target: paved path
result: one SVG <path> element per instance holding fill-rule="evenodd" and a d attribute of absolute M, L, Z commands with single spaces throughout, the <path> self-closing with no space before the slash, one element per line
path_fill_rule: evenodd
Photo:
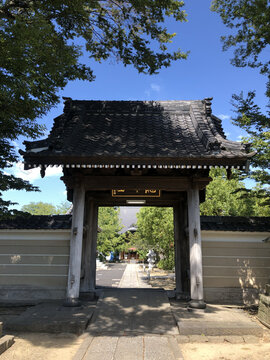
<path fill-rule="evenodd" d="M 183 360 L 183 358 L 178 345 L 174 337 L 162 336 L 128 336 L 122 337 L 104 336 L 96 337 L 88 336 L 73 359 L 80 360 L 148 360 Z"/>
<path fill-rule="evenodd" d="M 122 277 L 126 267 L 126 264 L 120 263 L 109 263 L 111 264 L 107 264 L 107 269 L 101 269 L 97 270 L 96 275 L 96 282 L 97 288 L 112 287 L 118 287 L 120 281 Z"/>
<path fill-rule="evenodd" d="M 170 305 L 165 291 L 145 288 L 147 284 L 140 278 L 138 271 L 138 265 L 134 264 L 128 264 L 119 285 L 119 289 L 105 289 L 103 296 L 99 301 L 93 317 L 85 335 L 85 340 L 75 356 L 74 360 L 147 360 L 168 360 L 183 359 L 179 346 L 175 339 L 175 335 L 179 334 L 175 321 L 171 312 Z"/>
<path fill-rule="evenodd" d="M 150 288 L 152 287 L 142 280 L 141 276 L 139 276 L 139 266 L 138 264 L 134 264 L 130 263 L 132 264 L 128 264 L 122 277 L 118 287 L 121 288 Z"/>
<path fill-rule="evenodd" d="M 131 334 L 139 335 L 144 334 L 158 334 L 175 335 L 179 334 L 175 320 L 172 314 L 167 295 L 164 290 L 144 289 L 113 289 L 111 290 L 105 290 L 103 297 L 98 303 L 90 325 L 88 330 L 91 335 L 109 334 L 115 336 L 125 336 Z"/>

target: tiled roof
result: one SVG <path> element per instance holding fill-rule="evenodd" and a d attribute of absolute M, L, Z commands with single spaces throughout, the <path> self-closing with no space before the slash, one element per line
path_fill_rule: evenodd
<path fill-rule="evenodd" d="M 137 159 L 138 164 L 144 159 L 151 159 L 157 163 L 167 159 L 172 163 L 192 163 L 195 159 L 198 164 L 213 160 L 212 163 L 223 165 L 224 161 L 233 164 L 244 165 L 244 161 L 249 157 L 246 146 L 240 143 L 227 140 L 222 128 L 221 120 L 211 114 L 211 99 L 189 101 L 82 101 L 67 99 L 65 103 L 64 113 L 55 119 L 52 130 L 47 139 L 33 142 L 26 142 L 26 152 L 21 152 L 24 156 L 26 163 L 53 164 L 62 164 L 113 163 L 117 164 L 127 163 L 131 159 Z"/>
<path fill-rule="evenodd" d="M 229 231 L 252 232 L 270 232 L 270 217 L 234 217 L 226 216 L 222 217 L 214 216 L 201 216 L 201 229 L 211 231 Z M 54 215 L 50 216 L 44 215 L 31 215 L 24 217 L 17 217 L 13 219 L 5 220 L 0 220 L 0 229 L 21 229 L 46 230 L 69 229 L 71 228 L 72 215 Z"/>
<path fill-rule="evenodd" d="M 70 229 L 71 227 L 72 215 L 27 215 L 25 216 L 20 216 L 13 218 L 4 220 L 0 220 L 0 229 L 20 229 L 47 230 Z"/>
<path fill-rule="evenodd" d="M 211 231 L 229 231 L 252 232 L 270 232 L 270 217 L 243 217 L 235 216 L 237 217 L 227 216 L 201 216 L 201 229 Z"/>

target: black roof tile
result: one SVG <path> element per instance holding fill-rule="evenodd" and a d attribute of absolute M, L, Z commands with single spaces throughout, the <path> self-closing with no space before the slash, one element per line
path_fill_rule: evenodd
<path fill-rule="evenodd" d="M 270 217 L 243 217 L 235 216 L 237 217 L 227 216 L 201 216 L 201 229 L 211 231 L 229 231 L 252 232 L 270 232 Z"/>
<path fill-rule="evenodd" d="M 252 232 L 270 232 L 270 217 L 235 217 L 225 216 L 221 217 L 215 216 L 201 216 L 201 229 L 209 231 L 229 231 Z M 71 227 L 72 215 L 54 215 L 50 216 L 44 215 L 30 215 L 28 216 L 22 216 L 6 220 L 0 220 L 0 229 L 16 229 L 51 230 L 70 229 Z"/>
<path fill-rule="evenodd" d="M 52 129 L 47 139 L 38 141 L 26 142 L 26 152 L 22 152 L 28 164 L 34 163 L 38 160 L 51 164 L 64 163 L 68 163 L 68 157 L 72 158 L 73 163 L 83 163 L 83 159 L 100 159 L 102 164 L 102 157 L 118 158 L 120 164 L 122 159 L 140 159 L 144 158 L 159 159 L 185 159 L 196 158 L 201 159 L 206 158 L 223 159 L 236 158 L 244 160 L 248 158 L 246 147 L 240 143 L 227 140 L 222 129 L 221 120 L 211 114 L 211 103 L 210 99 L 191 101 L 154 101 L 150 102 L 140 101 L 82 101 L 69 99 L 65 103 L 64 113 L 56 118 Z"/>
<path fill-rule="evenodd" d="M 51 230 L 70 229 L 71 227 L 72 215 L 26 215 L 24 216 L 16 216 L 18 217 L 2 220 L 0 220 L 0 229 L 16 229 Z"/>

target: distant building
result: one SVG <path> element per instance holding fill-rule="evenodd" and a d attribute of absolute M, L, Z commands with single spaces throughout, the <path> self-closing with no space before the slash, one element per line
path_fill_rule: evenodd
<path fill-rule="evenodd" d="M 119 258 L 120 260 L 129 262 L 131 260 L 139 261 L 139 255 L 137 251 L 137 248 L 133 246 L 132 248 L 132 246 L 128 248 L 127 251 L 121 251 L 119 255 Z M 126 235 L 126 243 L 128 244 L 130 241 L 130 234 L 134 234 L 137 230 L 138 229 L 134 226 L 130 226 L 125 233 Z"/>

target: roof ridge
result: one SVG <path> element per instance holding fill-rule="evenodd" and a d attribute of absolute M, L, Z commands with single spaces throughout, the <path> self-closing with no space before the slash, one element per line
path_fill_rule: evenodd
<path fill-rule="evenodd" d="M 210 131 L 207 127 L 204 120 L 204 117 L 198 116 L 201 111 L 197 103 L 193 105 L 191 105 L 190 113 L 192 122 L 195 130 L 200 139 L 205 147 L 207 151 L 212 150 L 220 151 L 220 142 L 216 137 L 212 128 L 213 127 L 210 127 Z M 208 102 L 205 106 L 205 117 L 208 121 L 208 116 L 212 115 L 211 114 L 211 103 L 208 98 L 202 101 L 202 102 L 206 102 L 206 100 L 208 100 Z M 210 110 L 209 107 L 209 103 L 210 105 Z"/>

